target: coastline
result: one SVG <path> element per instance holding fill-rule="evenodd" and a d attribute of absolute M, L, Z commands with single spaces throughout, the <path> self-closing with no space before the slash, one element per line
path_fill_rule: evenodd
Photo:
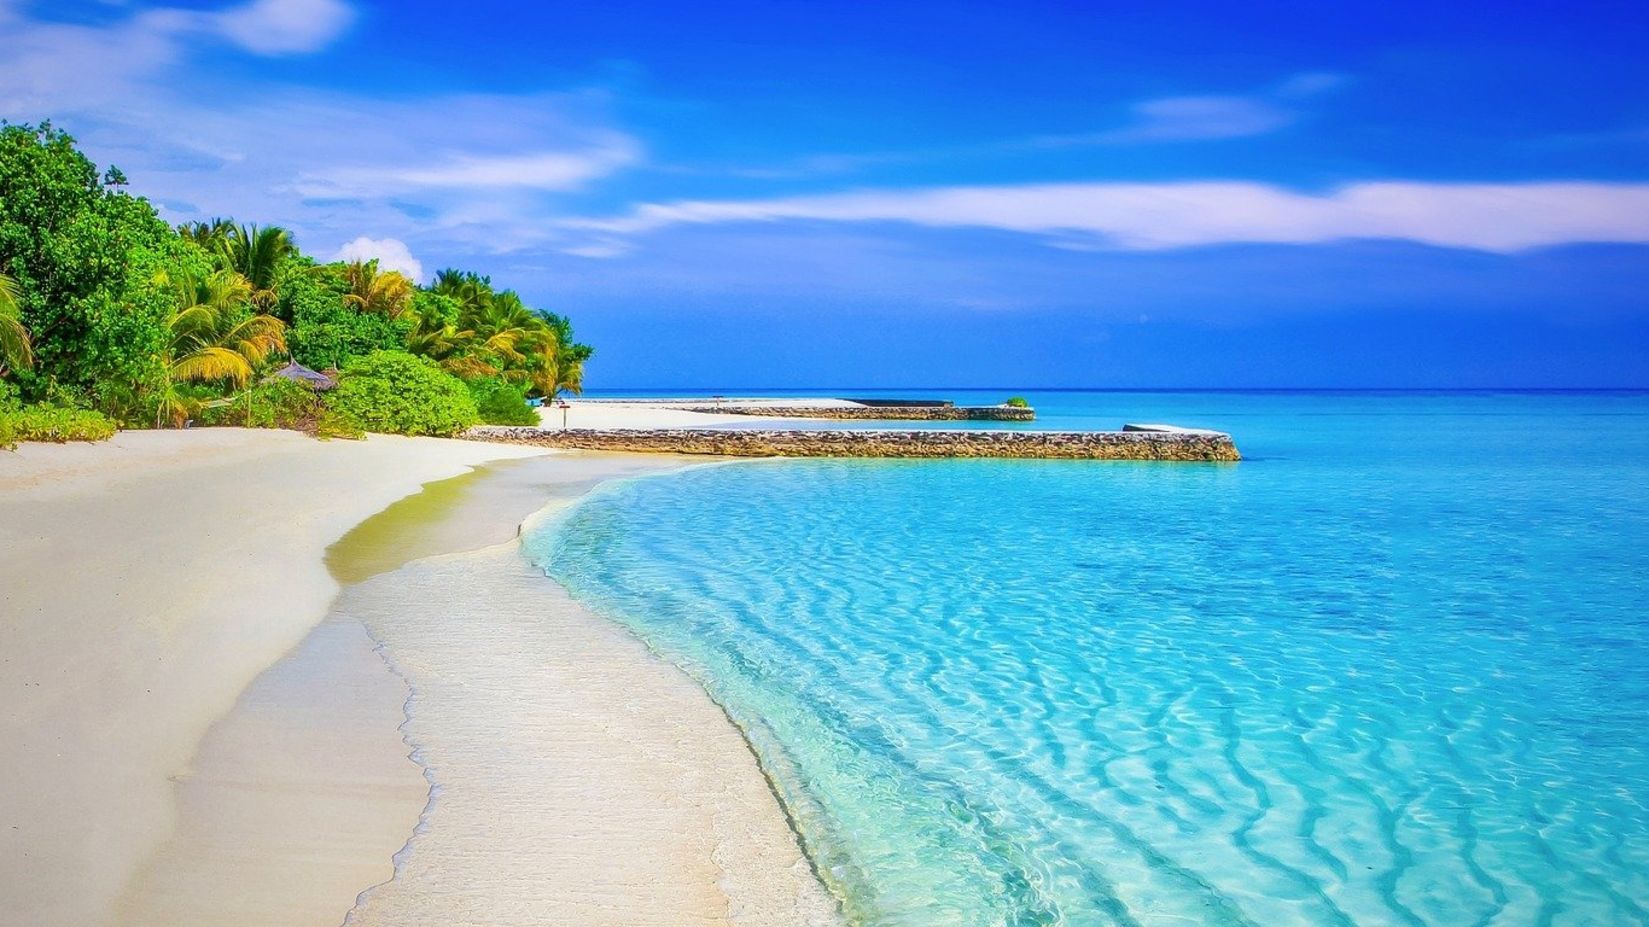
<path fill-rule="evenodd" d="M 322 923 L 453 923 L 460 913 L 439 906 L 464 896 L 439 887 L 439 880 L 466 871 L 463 917 L 487 911 L 487 922 L 826 924 L 838 922 L 835 906 L 810 869 L 743 736 L 694 682 L 616 625 L 586 611 L 524 561 L 514 538 L 522 522 L 615 477 L 679 467 L 684 461 L 582 453 L 520 458 L 522 449 L 434 441 L 505 459 L 454 477 L 455 467 L 363 518 L 325 548 L 327 606 L 305 612 L 288 591 L 278 596 L 290 621 L 285 655 L 268 652 L 210 718 L 197 706 L 189 750 L 148 765 L 157 808 L 139 830 L 126 807 L 77 809 L 93 830 L 117 820 L 134 831 L 122 864 L 95 867 L 66 844 L 56 847 L 57 883 L 38 884 L 30 906 L 9 912 L 31 923 L 296 925 Z M 127 496 L 143 496 L 155 480 L 199 484 L 214 465 L 232 471 L 291 462 L 290 435 L 242 433 L 236 441 L 197 431 L 193 451 L 142 449 L 118 480 Z M 84 495 L 64 483 L 97 478 L 108 466 L 77 448 L 70 459 L 0 471 L 0 490 L 48 507 Z M 19 839 L 8 851 L 7 897 L 31 900 L 12 888 L 41 844 Z M 490 751 L 501 749 L 533 761 L 500 783 L 455 774 L 498 769 Z M 517 638 L 488 661 L 469 663 L 492 621 Z M 108 760 L 82 746 L 68 766 L 107 779 Z M 510 683 L 482 698 L 451 703 L 451 695 L 472 696 L 480 679 Z M 453 735 L 508 711 L 515 726 Z M 13 710 L 8 718 L 23 732 L 42 713 Z M 144 729 L 183 727 L 175 717 L 147 717 Z M 217 636 L 239 636 L 238 616 L 213 628 Z M 23 768 L 38 760 L 26 742 L 11 765 Z M 79 888 L 90 879 L 105 887 L 94 903 Z M 91 456 L 131 454 L 131 440 Z M 323 556 L 312 547 L 307 568 L 317 569 Z M 515 673 L 499 673 L 498 662 L 514 659 Z M 218 688 L 230 682 L 213 663 Z M 351 499 L 357 513 L 372 499 Z"/>
<path fill-rule="evenodd" d="M 427 802 L 390 878 L 361 893 L 345 924 L 442 925 L 474 919 L 494 925 L 557 923 L 624 925 L 722 924 L 755 927 L 840 924 L 837 905 L 819 882 L 744 736 L 697 683 L 621 626 L 586 609 L 525 559 L 520 535 L 607 482 L 704 465 L 702 461 L 629 455 L 578 454 L 507 463 L 447 483 L 470 483 L 468 498 L 444 501 L 422 493 L 363 523 L 328 553 L 336 571 L 366 562 L 382 565 L 387 527 L 411 521 L 438 522 L 438 541 L 393 531 L 394 567 L 358 579 L 341 594 L 334 614 L 363 626 L 379 645 L 379 654 L 406 687 L 404 739 L 429 786 Z"/>
<path fill-rule="evenodd" d="M 338 588 L 320 561 L 325 548 L 358 522 L 430 481 L 451 477 L 485 461 L 530 456 L 463 441 L 377 437 L 361 442 L 320 442 L 289 431 L 216 430 L 124 433 L 100 445 L 26 446 L 0 457 L 0 552 L 0 602 L 6 615 L 0 672 L 7 703 L 0 710 L 0 822 L 0 896 L 7 898 L 5 922 L 43 926 L 109 923 L 124 884 L 176 825 L 174 777 L 185 771 L 204 734 L 257 675 L 303 639 L 321 618 Z"/>
<path fill-rule="evenodd" d="M 589 612 L 527 562 L 514 542 L 476 551 L 423 559 L 350 588 L 341 605 L 383 642 L 385 655 L 409 686 L 407 739 L 432 785 L 430 802 L 391 879 L 364 892 L 345 923 L 402 927 L 459 923 L 634 925 L 725 924 L 743 927 L 838 924 L 836 906 L 819 883 L 744 737 L 696 682 L 616 624 Z"/>

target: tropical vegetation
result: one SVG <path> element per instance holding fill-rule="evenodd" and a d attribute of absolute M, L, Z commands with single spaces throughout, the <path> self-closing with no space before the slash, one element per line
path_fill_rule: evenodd
<path fill-rule="evenodd" d="M 106 416 L 94 411 L 55 407 L 35 406 L 0 413 L 0 449 L 12 449 L 21 441 L 49 442 L 88 441 L 106 440 L 115 434 L 116 426 Z"/>
<path fill-rule="evenodd" d="M 480 418 L 474 399 L 465 384 L 428 359 L 400 351 L 384 350 L 351 361 L 344 369 L 339 386 L 328 399 L 327 430 L 342 434 L 363 431 L 416 435 L 449 436 L 476 424 Z"/>
<path fill-rule="evenodd" d="M 535 424 L 531 401 L 579 391 L 591 347 L 577 342 L 567 317 L 532 307 L 517 293 L 476 272 L 443 269 L 427 287 L 373 260 L 326 262 L 304 253 L 288 229 L 219 219 L 170 227 L 147 200 L 128 192 L 126 176 L 113 167 L 101 173 L 66 134 L 49 125 L 0 125 L 0 415 L 7 423 L 0 440 L 31 440 L 23 432 L 72 436 L 102 434 L 92 418 L 130 428 L 221 424 L 312 428 L 337 435 L 379 430 L 411 434 L 452 434 L 477 421 Z M 338 388 L 322 395 L 271 374 L 289 361 L 336 375 Z"/>

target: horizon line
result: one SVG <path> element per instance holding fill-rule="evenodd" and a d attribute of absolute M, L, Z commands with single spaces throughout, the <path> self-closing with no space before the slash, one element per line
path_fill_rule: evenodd
<path fill-rule="evenodd" d="M 907 391 L 939 391 L 1000 392 L 1017 390 L 1030 392 L 1205 393 L 1380 392 L 1478 393 L 1489 392 L 1534 393 L 1649 393 L 1649 386 L 1534 387 L 1530 386 L 1422 387 L 1363 386 L 1359 387 L 1102 387 L 1002 386 L 946 386 L 942 385 L 896 386 L 676 386 L 631 386 L 591 388 L 583 392 L 618 391 L 701 391 L 715 389 L 742 391 L 803 391 L 816 392 L 840 390 L 874 392 Z"/>

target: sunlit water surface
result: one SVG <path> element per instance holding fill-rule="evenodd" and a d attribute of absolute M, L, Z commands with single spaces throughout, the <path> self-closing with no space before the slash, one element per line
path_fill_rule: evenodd
<path fill-rule="evenodd" d="M 1000 461 L 804 461 L 741 463 L 610 485 L 528 540 L 529 554 L 580 597 L 692 671 L 750 735 L 817 863 L 853 920 L 866 925 L 1632 925 L 1649 923 L 1649 400 L 1641 395 L 1077 394 L 1030 395 L 1049 427 L 1109 427 L 1131 418 L 1229 429 L 1250 459 L 1229 465 Z"/>

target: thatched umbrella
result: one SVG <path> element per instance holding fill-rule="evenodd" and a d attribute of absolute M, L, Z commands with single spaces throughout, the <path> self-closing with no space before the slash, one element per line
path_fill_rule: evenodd
<path fill-rule="evenodd" d="M 318 392 L 331 390 L 337 386 L 337 381 L 332 377 L 301 365 L 295 362 L 291 362 L 285 366 L 271 374 L 271 378 L 277 377 L 306 383 L 313 389 Z"/>

